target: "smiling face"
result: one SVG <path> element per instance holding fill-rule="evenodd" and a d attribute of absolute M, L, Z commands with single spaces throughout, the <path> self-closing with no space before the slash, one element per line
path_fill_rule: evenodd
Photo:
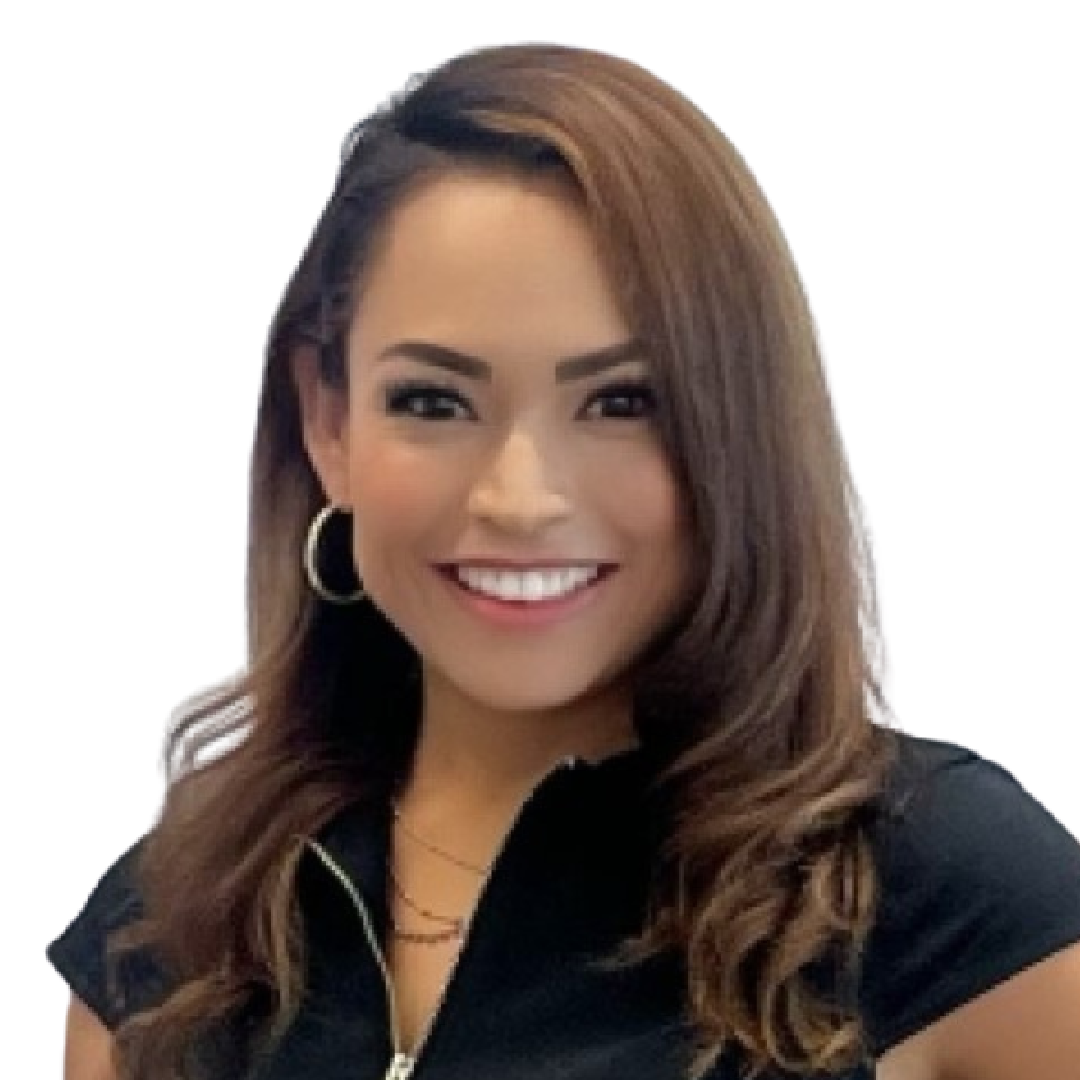
<path fill-rule="evenodd" d="M 356 563 L 370 598 L 412 644 L 422 659 L 426 683 L 489 710 L 555 710 L 592 695 L 619 694 L 629 666 L 685 601 L 689 544 L 678 492 L 654 424 L 647 358 L 635 347 L 603 273 L 583 212 L 557 182 L 459 175 L 434 181 L 399 206 L 369 271 L 347 338 L 348 400 L 299 373 L 307 445 L 328 500 L 354 508 Z M 508 564 L 523 572 L 501 575 L 484 571 Z M 502 599 L 480 597 L 478 590 L 500 592 Z M 527 573 L 543 566 L 567 573 Z"/>

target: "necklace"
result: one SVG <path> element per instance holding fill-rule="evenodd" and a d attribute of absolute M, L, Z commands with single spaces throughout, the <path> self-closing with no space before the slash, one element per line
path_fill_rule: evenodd
<path fill-rule="evenodd" d="M 408 931 L 401 929 L 391 912 L 389 923 L 393 936 L 401 941 L 428 946 L 455 940 L 459 941 L 463 940 L 465 929 L 465 918 L 458 916 L 449 916 L 430 911 L 410 896 L 402 887 L 392 869 L 388 867 L 388 876 L 393 890 L 402 903 L 423 918 L 432 922 L 444 924 L 442 929 L 430 931 Z"/>
<path fill-rule="evenodd" d="M 398 940 L 410 943 L 429 946 L 449 941 L 458 940 L 463 936 L 460 929 L 450 928 L 439 931 L 428 932 L 405 931 L 400 929 L 396 923 L 391 920 L 390 926 L 392 934 Z"/>
<path fill-rule="evenodd" d="M 490 867 L 482 867 L 462 859 L 456 856 L 418 834 L 405 822 L 398 807 L 393 804 L 392 809 L 395 822 L 406 836 L 415 843 L 429 852 L 458 867 L 480 877 L 486 876 L 489 871 Z"/>
<path fill-rule="evenodd" d="M 403 930 L 392 916 L 389 921 L 391 934 L 399 941 L 427 946 L 453 941 L 462 942 L 465 934 L 466 918 L 459 916 L 450 916 L 432 911 L 422 905 L 405 891 L 390 865 L 388 869 L 388 876 L 392 889 L 403 905 L 422 918 L 436 924 L 441 924 L 441 928 L 425 931 Z M 485 878 L 491 869 L 460 858 L 415 831 L 406 823 L 398 806 L 391 804 L 393 818 L 401 833 L 423 849 L 446 862 L 479 878 Z"/>
<path fill-rule="evenodd" d="M 406 892 L 392 870 L 389 873 L 389 879 L 394 891 L 404 904 L 417 914 L 430 921 L 442 923 L 460 930 L 464 927 L 464 918 L 460 916 L 449 916 L 428 910 Z"/>

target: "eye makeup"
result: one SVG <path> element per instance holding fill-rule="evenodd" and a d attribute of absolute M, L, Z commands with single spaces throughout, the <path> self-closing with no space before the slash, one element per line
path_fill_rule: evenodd
<path fill-rule="evenodd" d="M 654 415 L 657 408 L 657 399 L 656 394 L 650 383 L 644 379 L 632 380 L 628 379 L 613 383 L 596 390 L 588 396 L 584 408 L 587 409 L 597 402 L 621 401 L 638 403 L 638 408 L 632 408 L 629 412 L 618 410 L 617 415 L 608 415 L 601 418 L 624 420 L 645 419 Z"/>
<path fill-rule="evenodd" d="M 463 418 L 462 411 L 473 415 L 472 406 L 467 398 L 454 387 L 431 379 L 411 378 L 393 381 L 383 389 L 383 407 L 386 414 L 422 420 L 441 421 Z M 582 413 L 589 413 L 595 406 L 615 403 L 614 412 L 604 409 L 585 418 L 624 421 L 648 419 L 656 413 L 657 397 L 648 379 L 624 379 L 596 389 L 588 394 L 582 407 Z"/>
<path fill-rule="evenodd" d="M 468 400 L 451 386 L 424 379 L 405 379 L 388 384 L 383 391 L 383 406 L 386 414 L 404 416 L 417 419 L 438 421 L 457 418 L 452 414 L 455 407 L 471 410 Z"/>

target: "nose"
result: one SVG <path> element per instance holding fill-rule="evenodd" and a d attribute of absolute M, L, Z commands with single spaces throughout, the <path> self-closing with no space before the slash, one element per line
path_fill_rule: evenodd
<path fill-rule="evenodd" d="M 562 494 L 552 489 L 547 478 L 542 455 L 538 451 L 535 439 L 518 428 L 510 433 L 492 462 L 471 490 L 468 508 L 472 516 L 486 520 L 501 530 L 513 532 L 535 532 L 566 518 L 571 510 L 569 500 Z"/>

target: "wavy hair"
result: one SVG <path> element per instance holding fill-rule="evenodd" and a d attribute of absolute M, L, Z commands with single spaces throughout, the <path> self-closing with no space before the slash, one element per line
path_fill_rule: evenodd
<path fill-rule="evenodd" d="M 121 1075 L 134 1078 L 182 1076 L 194 1038 L 261 996 L 270 1010 L 260 1046 L 270 1047 L 296 1015 L 303 989 L 304 941 L 296 894 L 298 842 L 358 799 L 379 798 L 408 761 L 419 719 L 418 662 L 410 645 L 370 603 L 342 610 L 318 601 L 304 581 L 301 552 L 306 530 L 324 498 L 304 448 L 291 363 L 297 349 L 318 348 L 320 378 L 344 386 L 344 335 L 392 211 L 421 186 L 447 174 L 479 171 L 562 177 L 581 199 L 624 317 L 654 363 L 662 443 L 688 506 L 694 545 L 694 603 L 632 671 L 635 718 L 642 740 L 660 752 L 665 813 L 660 868 L 646 925 L 626 950 L 630 958 L 676 948 L 684 956 L 699 1075 L 730 1045 L 742 1051 L 752 1073 L 774 1065 L 797 1073 L 850 1067 L 868 1052 L 851 988 L 876 906 L 876 876 L 866 823 L 895 754 L 895 732 L 873 720 L 872 706 L 888 711 L 875 666 L 880 636 L 872 562 L 803 287 L 773 211 L 738 152 L 702 111 L 662 81 L 624 58 L 558 45 L 521 45 L 468 52 L 413 80 L 347 136 L 335 186 L 271 324 L 253 449 L 247 570 L 248 662 L 241 675 L 186 704 L 170 726 L 164 751 L 168 783 L 161 812 L 140 853 L 137 876 L 146 916 L 118 944 L 151 943 L 176 979 L 161 1001 L 132 1015 L 116 1033 Z"/>

